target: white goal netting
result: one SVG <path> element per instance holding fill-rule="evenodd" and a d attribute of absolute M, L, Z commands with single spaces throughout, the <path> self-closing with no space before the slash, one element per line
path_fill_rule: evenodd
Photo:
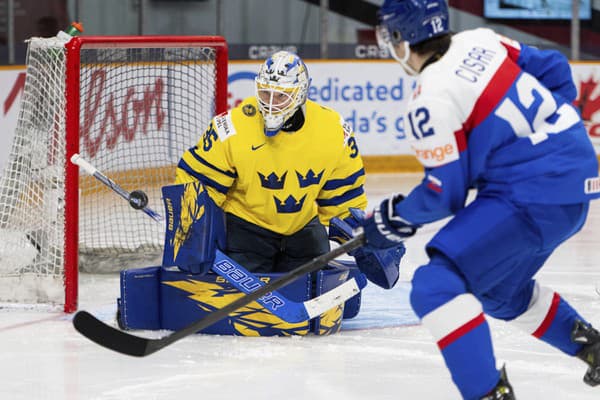
<path fill-rule="evenodd" d="M 68 156 L 77 151 L 97 168 L 127 190 L 142 189 L 149 195 L 149 207 L 163 214 L 160 187 L 173 181 L 175 167 L 182 153 L 197 142 L 216 111 L 217 71 L 217 49 L 209 43 L 171 42 L 167 37 L 161 42 L 103 41 L 97 38 L 76 38 L 78 47 L 69 46 L 57 39 L 34 38 L 29 43 L 26 80 L 16 129 L 7 164 L 0 178 L 0 301 L 63 303 L 65 296 L 65 242 L 69 224 L 76 224 L 79 233 L 77 258 L 80 271 L 107 272 L 159 263 L 162 252 L 164 227 L 144 214 L 129 207 L 128 203 L 81 170 L 79 178 L 72 181 L 66 178 Z M 79 200 L 79 212 L 74 215 L 64 206 L 73 190 Z M 70 107 L 80 113 L 76 122 L 68 111 Z M 77 64 L 77 75 L 67 68 Z M 78 284 L 67 277 L 66 286 Z M 78 57 L 75 64 L 69 57 Z"/>

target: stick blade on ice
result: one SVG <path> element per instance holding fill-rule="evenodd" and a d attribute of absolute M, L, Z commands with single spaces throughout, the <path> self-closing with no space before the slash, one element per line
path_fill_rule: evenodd
<path fill-rule="evenodd" d="M 73 318 L 73 324 L 76 330 L 83 335 L 94 342 L 102 346 L 120 353 L 138 357 L 142 357 L 148 354 L 148 339 L 131 335 L 124 335 L 123 332 L 104 323 L 96 318 L 88 312 L 84 311 L 78 311 Z"/>

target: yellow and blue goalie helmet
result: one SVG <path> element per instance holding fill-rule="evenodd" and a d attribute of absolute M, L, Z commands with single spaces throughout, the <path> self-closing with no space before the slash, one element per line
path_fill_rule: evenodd
<path fill-rule="evenodd" d="M 264 119 L 266 136 L 273 136 L 277 134 L 283 125 L 306 101 L 310 80 L 307 69 L 303 61 L 296 54 L 285 51 L 278 51 L 265 61 L 261 67 L 255 80 L 256 86 L 256 93 L 259 109 Z"/>

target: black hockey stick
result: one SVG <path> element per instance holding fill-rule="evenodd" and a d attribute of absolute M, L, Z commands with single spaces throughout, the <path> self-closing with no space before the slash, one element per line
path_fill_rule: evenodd
<path fill-rule="evenodd" d="M 155 339 L 141 337 L 122 331 L 104 323 L 86 311 L 80 311 L 75 314 L 73 324 L 76 330 L 89 339 L 98 344 L 114 351 L 131 356 L 144 357 L 160 350 L 179 340 L 214 324 L 240 308 L 270 293 L 289 284 L 295 280 L 309 273 L 316 272 L 329 262 L 341 255 L 361 247 L 364 243 L 364 233 L 361 232 L 345 243 L 329 252 L 317 257 L 251 293 L 245 295 L 222 308 L 213 312 L 181 329 L 161 338 Z"/>

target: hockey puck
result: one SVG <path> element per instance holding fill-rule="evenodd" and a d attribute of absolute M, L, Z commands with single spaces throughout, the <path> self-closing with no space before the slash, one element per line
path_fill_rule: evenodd
<path fill-rule="evenodd" d="M 130 193 L 129 199 L 129 203 L 133 208 L 138 210 L 146 207 L 148 203 L 148 197 L 145 192 L 144 192 L 140 190 L 135 190 Z"/>

